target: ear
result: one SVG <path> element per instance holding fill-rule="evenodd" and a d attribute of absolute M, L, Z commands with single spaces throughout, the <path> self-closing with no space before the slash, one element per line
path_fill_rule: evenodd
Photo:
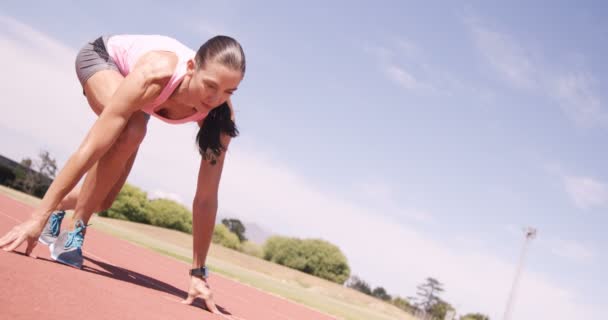
<path fill-rule="evenodd" d="M 190 76 L 191 75 L 196 71 L 196 61 L 195 63 L 194 59 L 189 59 L 187 62 L 187 72 Z"/>

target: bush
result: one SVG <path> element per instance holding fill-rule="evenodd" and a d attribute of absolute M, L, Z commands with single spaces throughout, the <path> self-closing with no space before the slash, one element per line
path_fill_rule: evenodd
<path fill-rule="evenodd" d="M 147 212 L 147 207 L 148 201 L 146 193 L 140 189 L 127 183 L 123 187 L 112 205 L 109 209 L 99 213 L 100 216 L 137 222 L 146 223 L 151 223 Z"/>
<path fill-rule="evenodd" d="M 249 241 L 245 241 L 241 243 L 241 247 L 240 251 L 246 254 L 260 258 L 263 258 L 264 254 L 264 252 L 263 247 L 253 242 Z"/>
<path fill-rule="evenodd" d="M 347 280 L 350 274 L 350 269 L 348 265 L 347 260 L 338 247 L 324 240 L 316 239 L 309 239 L 303 240 L 295 238 L 291 238 L 275 236 L 268 239 L 264 248 L 264 259 L 313 275 L 341 284 Z"/>
<path fill-rule="evenodd" d="M 236 234 L 232 233 L 225 225 L 221 224 L 217 224 L 214 229 L 213 233 L 212 242 L 223 246 L 231 249 L 238 250 L 240 249 L 240 242 Z"/>
<path fill-rule="evenodd" d="M 367 282 L 355 275 L 352 275 L 345 284 L 346 287 L 354 289 L 363 293 L 371 296 L 372 294 L 372 290 L 370 286 Z"/>
<path fill-rule="evenodd" d="M 405 299 L 398 296 L 396 297 L 394 297 L 391 301 L 392 304 L 401 309 L 408 312 L 412 312 L 414 308 L 412 306 L 409 302 L 409 301 Z"/>
<path fill-rule="evenodd" d="M 166 199 L 156 199 L 149 202 L 147 210 L 150 224 L 161 227 L 172 229 L 189 233 L 192 233 L 192 214 L 186 207 L 172 200 Z"/>

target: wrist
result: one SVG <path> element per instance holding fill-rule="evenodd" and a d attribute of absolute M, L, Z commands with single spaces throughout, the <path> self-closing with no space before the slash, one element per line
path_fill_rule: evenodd
<path fill-rule="evenodd" d="M 46 215 L 38 213 L 34 213 L 31 217 L 30 219 L 34 221 L 36 224 L 44 226 L 46 223 L 50 215 Z"/>

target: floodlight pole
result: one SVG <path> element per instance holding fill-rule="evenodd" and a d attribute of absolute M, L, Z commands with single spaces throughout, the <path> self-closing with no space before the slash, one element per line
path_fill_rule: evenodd
<path fill-rule="evenodd" d="M 536 237 L 537 229 L 529 227 L 524 229 L 525 238 L 523 246 L 520 254 L 519 261 L 509 297 L 504 315 L 502 320 L 510 320 L 511 318 L 513 307 L 515 300 L 516 292 L 518 288 L 522 270 L 527 250 L 530 242 Z"/>

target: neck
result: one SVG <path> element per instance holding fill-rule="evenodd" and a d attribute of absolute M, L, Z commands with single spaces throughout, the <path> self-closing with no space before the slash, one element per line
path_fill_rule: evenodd
<path fill-rule="evenodd" d="M 190 82 L 191 78 L 190 76 L 186 75 L 182 80 L 177 88 L 175 89 L 170 98 L 176 102 L 185 103 L 187 102 L 186 92 Z"/>

